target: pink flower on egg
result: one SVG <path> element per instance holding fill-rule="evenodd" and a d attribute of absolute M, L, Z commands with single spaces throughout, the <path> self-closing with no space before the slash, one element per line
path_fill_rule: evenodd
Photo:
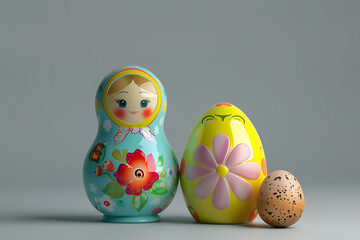
<path fill-rule="evenodd" d="M 210 151 L 206 145 L 199 145 L 194 152 L 194 158 L 199 165 L 189 165 L 186 169 L 186 176 L 191 180 L 199 180 L 195 185 L 195 194 L 198 198 L 203 199 L 207 198 L 213 192 L 212 204 L 218 209 L 226 209 L 230 203 L 230 189 L 238 199 L 245 202 L 251 198 L 253 190 L 251 185 L 243 178 L 252 179 L 257 179 L 260 175 L 261 170 L 259 164 L 255 162 L 246 161 L 251 157 L 251 151 L 247 144 L 241 143 L 234 147 L 232 151 L 228 154 L 230 141 L 226 135 L 220 134 L 213 137 L 212 145 L 214 156 Z"/>

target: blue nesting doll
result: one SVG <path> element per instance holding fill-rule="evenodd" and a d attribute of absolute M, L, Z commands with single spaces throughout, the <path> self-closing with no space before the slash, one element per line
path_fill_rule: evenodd
<path fill-rule="evenodd" d="M 164 210 L 171 202 L 176 192 L 179 178 L 178 163 L 175 155 L 165 136 L 163 125 L 167 106 L 166 95 L 163 86 L 157 77 L 147 69 L 135 66 L 127 66 L 113 71 L 103 79 L 97 91 L 95 107 L 99 125 L 97 135 L 86 156 L 83 171 L 84 186 L 88 197 L 93 206 L 104 215 L 102 220 L 109 222 L 151 222 L 160 220 L 158 214 Z"/>

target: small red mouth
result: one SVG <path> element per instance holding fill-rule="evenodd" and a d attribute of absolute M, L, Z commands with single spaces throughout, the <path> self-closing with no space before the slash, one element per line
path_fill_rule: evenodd
<path fill-rule="evenodd" d="M 138 113 L 140 111 L 129 111 L 130 113 L 134 115 Z"/>

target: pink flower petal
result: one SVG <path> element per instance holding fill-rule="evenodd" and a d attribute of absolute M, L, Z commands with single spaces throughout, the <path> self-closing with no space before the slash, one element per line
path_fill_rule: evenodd
<path fill-rule="evenodd" d="M 148 167 L 148 171 L 150 172 L 154 172 L 156 171 L 156 167 L 154 158 L 153 158 L 152 154 L 149 154 L 146 158 L 146 162 Z"/>
<path fill-rule="evenodd" d="M 226 166 L 229 168 L 233 166 L 241 163 L 249 158 L 251 154 L 251 150 L 250 149 L 246 144 L 242 143 L 236 146 L 229 155 L 227 160 L 226 162 Z"/>
<path fill-rule="evenodd" d="M 226 176 L 231 189 L 236 197 L 240 200 L 242 201 L 246 201 L 249 200 L 253 192 L 252 187 L 248 182 L 240 177 L 230 173 Z"/>
<path fill-rule="evenodd" d="M 219 178 L 217 173 L 214 173 L 208 176 L 196 183 L 194 190 L 195 194 L 198 198 L 203 199 L 207 198 L 211 193 L 216 185 L 217 182 Z"/>
<path fill-rule="evenodd" d="M 199 145 L 196 149 L 194 153 L 194 157 L 197 162 L 201 164 L 210 168 L 215 169 L 217 168 L 217 164 L 211 153 L 208 148 L 204 145 Z"/>
<path fill-rule="evenodd" d="M 214 206 L 218 209 L 223 210 L 221 209 L 225 209 L 229 206 L 230 202 L 230 193 L 229 188 L 224 177 L 221 177 L 219 180 L 214 192 L 212 201 Z"/>
<path fill-rule="evenodd" d="M 229 146 L 229 137 L 223 134 L 219 134 L 214 137 L 212 144 L 214 155 L 216 160 L 219 165 L 223 164 L 226 156 L 228 152 Z"/>
<path fill-rule="evenodd" d="M 234 173 L 242 177 L 244 177 L 250 179 L 256 179 L 260 176 L 260 172 L 261 172 L 259 164 L 255 162 L 245 162 L 234 167 L 230 168 L 230 172 Z"/>
<path fill-rule="evenodd" d="M 191 180 L 197 180 L 210 174 L 215 172 L 215 170 L 210 169 L 195 165 L 189 165 L 186 169 L 186 176 Z"/>

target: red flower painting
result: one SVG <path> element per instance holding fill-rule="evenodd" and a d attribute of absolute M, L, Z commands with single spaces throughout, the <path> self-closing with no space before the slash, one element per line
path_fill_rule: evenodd
<path fill-rule="evenodd" d="M 119 184 L 123 186 L 127 186 L 125 192 L 129 195 L 140 195 L 142 192 L 142 190 L 148 191 L 152 187 L 153 183 L 159 179 L 159 175 L 156 171 L 155 161 L 151 153 L 146 157 L 145 153 L 138 149 L 137 149 L 132 153 L 127 153 L 126 158 L 127 164 L 120 164 L 119 169 L 113 174 Z"/>

